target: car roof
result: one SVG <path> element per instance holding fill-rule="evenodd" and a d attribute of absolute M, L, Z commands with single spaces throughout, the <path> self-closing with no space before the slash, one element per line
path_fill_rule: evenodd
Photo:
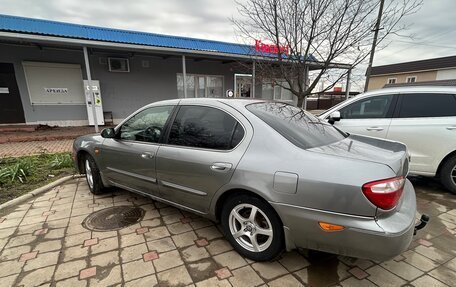
<path fill-rule="evenodd" d="M 255 102 L 260 102 L 264 101 L 263 99 L 247 98 L 182 98 L 180 102 L 181 104 L 186 103 L 201 103 L 214 101 L 232 104 L 237 104 L 246 105 Z"/>
<path fill-rule="evenodd" d="M 144 107 L 143 108 L 159 105 L 174 105 L 197 104 L 218 103 L 223 103 L 233 107 L 244 107 L 249 104 L 254 103 L 264 102 L 269 100 L 262 99 L 248 98 L 182 98 L 180 99 L 175 99 L 159 101 L 151 103 Z"/>
<path fill-rule="evenodd" d="M 356 96 L 343 101 L 319 114 L 318 117 L 323 118 L 327 116 L 332 112 L 342 107 L 352 103 L 358 100 L 363 98 L 377 95 L 394 94 L 415 93 L 413 92 L 420 93 L 443 93 L 456 94 L 456 87 L 440 86 L 408 86 L 406 87 L 398 87 L 384 88 L 370 91 L 356 95 Z"/>
<path fill-rule="evenodd" d="M 363 93 L 358 95 L 357 97 L 360 96 L 364 96 L 380 94 L 391 93 L 398 93 L 421 92 L 427 92 L 450 93 L 456 93 L 456 87 L 444 86 L 408 86 L 406 87 L 391 87 L 374 90 Z"/>

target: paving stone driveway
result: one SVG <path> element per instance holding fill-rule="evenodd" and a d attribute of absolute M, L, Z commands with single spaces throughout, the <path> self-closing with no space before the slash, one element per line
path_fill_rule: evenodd
<path fill-rule="evenodd" d="M 39 154 L 44 153 L 51 153 L 70 152 L 72 148 L 73 139 L 65 140 L 43 141 L 14 142 L 0 143 L 0 158 L 13 157 L 19 157 Z"/>
<path fill-rule="evenodd" d="M 319 253 L 302 255 L 297 252 L 286 253 L 277 261 L 265 263 L 256 263 L 239 256 L 223 238 L 219 228 L 208 220 L 121 190 L 98 196 L 91 195 L 84 179 L 77 179 L 52 190 L 39 197 L 0 214 L 0 286 L 164 286 L 331 286 L 335 285 L 350 286 L 456 286 L 456 200 L 455 196 L 441 191 L 439 186 L 431 182 L 420 180 L 413 182 L 417 188 L 419 211 L 431 215 L 431 223 L 416 237 L 409 250 L 393 260 L 385 262 L 375 262 Z M 92 212 L 114 206 L 133 206 L 139 206 L 145 210 L 144 219 L 139 223 L 118 231 L 92 232 L 84 228 L 80 223 Z"/>

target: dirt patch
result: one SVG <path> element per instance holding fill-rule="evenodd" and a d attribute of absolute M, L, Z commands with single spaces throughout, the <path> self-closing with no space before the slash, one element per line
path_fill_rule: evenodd
<path fill-rule="evenodd" d="M 21 129 L 15 130 L 6 130 L 2 131 L 0 139 L 0 143 L 15 142 L 42 141 L 62 140 L 67 139 L 74 139 L 77 137 L 82 135 L 94 133 L 94 128 L 86 126 L 82 127 L 62 127 L 43 125 L 39 125 L 30 130 Z"/>

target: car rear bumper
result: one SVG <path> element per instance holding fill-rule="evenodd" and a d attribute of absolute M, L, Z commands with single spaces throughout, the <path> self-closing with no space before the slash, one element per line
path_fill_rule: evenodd
<path fill-rule="evenodd" d="M 381 261 L 393 258 L 408 248 L 412 240 L 415 226 L 416 201 L 415 194 L 412 184 L 407 179 L 404 189 L 402 199 L 395 212 L 378 218 L 348 215 L 312 209 L 292 205 L 270 202 L 284 222 L 287 245 L 289 249 L 294 247 L 312 249 L 348 256 Z M 345 226 L 344 231 L 328 232 L 320 228 L 319 222 L 324 222 Z"/>

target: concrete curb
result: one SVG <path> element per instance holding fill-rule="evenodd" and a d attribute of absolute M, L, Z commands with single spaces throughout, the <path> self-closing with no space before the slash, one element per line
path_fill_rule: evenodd
<path fill-rule="evenodd" d="M 22 202 L 26 201 L 43 193 L 69 180 L 82 177 L 85 175 L 70 175 L 61 178 L 44 186 L 38 188 L 19 197 L 11 200 L 7 202 L 0 205 L 0 210 L 2 210 Z"/>

